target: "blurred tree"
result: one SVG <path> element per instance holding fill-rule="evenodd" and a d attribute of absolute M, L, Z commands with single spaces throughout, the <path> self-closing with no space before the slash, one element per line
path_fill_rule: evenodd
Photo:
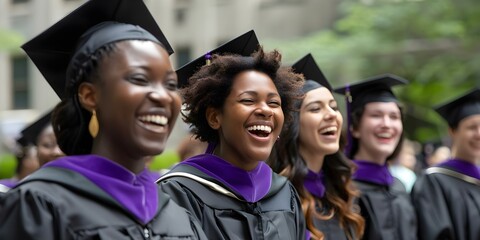
<path fill-rule="evenodd" d="M 345 83 L 358 81 L 367 77 L 383 73 L 393 73 L 410 80 L 410 85 L 395 90 L 405 104 L 407 116 L 405 127 L 407 137 L 422 142 L 440 139 L 446 134 L 446 124 L 432 111 L 432 107 L 474 87 L 480 78 L 480 44 L 478 40 L 480 36 L 480 9 L 477 0 L 344 0 L 339 6 L 338 13 L 339 19 L 331 28 L 302 38 L 288 41 L 266 40 L 264 46 L 280 49 L 284 55 L 284 62 L 289 63 L 293 62 L 310 51 L 334 87 Z"/>
<path fill-rule="evenodd" d="M 21 43 L 25 40 L 23 38 L 21 35 L 14 31 L 0 28 L 0 51 L 15 52 L 19 52 Z"/>

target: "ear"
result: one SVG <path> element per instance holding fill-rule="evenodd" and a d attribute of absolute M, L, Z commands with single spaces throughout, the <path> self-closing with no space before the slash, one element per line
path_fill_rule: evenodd
<path fill-rule="evenodd" d="M 83 82 L 79 85 L 78 90 L 78 95 L 79 101 L 82 107 L 89 111 L 91 111 L 96 108 L 97 103 L 96 96 L 96 90 L 95 86 L 91 83 L 87 82 Z"/>
<path fill-rule="evenodd" d="M 453 138 L 455 133 L 455 129 L 454 129 L 450 127 L 448 129 L 448 134 L 450 138 Z"/>
<path fill-rule="evenodd" d="M 217 130 L 220 128 L 221 124 L 221 117 L 219 112 L 220 111 L 216 109 L 211 107 L 208 107 L 206 110 L 206 115 L 207 121 L 210 127 L 216 130 Z"/>
<path fill-rule="evenodd" d="M 349 126 L 351 127 L 349 128 L 351 133 L 353 137 L 358 138 L 356 139 L 360 138 L 360 133 L 359 131 L 354 129 L 353 126 Z"/>

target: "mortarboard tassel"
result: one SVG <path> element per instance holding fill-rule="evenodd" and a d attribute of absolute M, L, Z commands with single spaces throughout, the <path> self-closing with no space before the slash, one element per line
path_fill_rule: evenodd
<path fill-rule="evenodd" d="M 206 65 L 210 65 L 211 64 L 211 60 L 212 56 L 210 50 L 205 56 L 206 61 Z"/>
<path fill-rule="evenodd" d="M 353 138 L 350 129 L 350 124 L 352 123 L 351 116 L 351 108 L 352 98 L 349 84 L 346 85 L 345 96 L 346 103 L 347 119 L 347 141 L 346 143 L 344 152 L 347 157 L 351 159 L 350 154 L 351 151 Z"/>

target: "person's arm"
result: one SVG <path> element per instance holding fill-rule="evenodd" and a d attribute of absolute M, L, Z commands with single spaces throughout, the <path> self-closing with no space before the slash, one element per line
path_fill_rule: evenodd
<path fill-rule="evenodd" d="M 4 197 L 0 203 L 0 239 L 20 239 L 25 240 L 48 239 L 52 240 L 59 239 L 70 239 L 69 229 L 62 220 L 61 214 L 55 206 L 53 201 L 47 198 L 29 190 L 24 190 L 20 188 L 9 191 Z"/>
<path fill-rule="evenodd" d="M 427 175 L 422 175 L 417 180 L 411 192 L 412 202 L 417 213 L 418 229 L 418 235 L 419 239 L 437 240 L 438 239 L 446 240 L 450 239 L 454 239 L 453 225 L 451 221 L 448 208 L 442 192 L 442 188 L 433 176 Z"/>

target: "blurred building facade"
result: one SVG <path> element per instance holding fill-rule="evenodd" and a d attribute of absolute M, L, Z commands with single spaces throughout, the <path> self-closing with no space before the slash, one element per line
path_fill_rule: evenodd
<path fill-rule="evenodd" d="M 175 51 L 172 57 L 173 64 L 177 68 L 194 58 L 240 34 L 253 28 L 256 32 L 261 43 L 263 39 L 293 39 L 331 26 L 337 17 L 335 10 L 341 0 L 161 0 L 144 0 Z M 0 114 L 0 122 L 29 122 L 34 118 L 51 109 L 59 100 L 34 65 L 22 51 L 8 54 L 0 52 Z M 20 33 L 27 40 L 35 36 L 86 1 L 87 0 L 0 0 L 0 28 L 12 29 Z M 168 146 L 176 145 L 187 129 L 179 120 Z M 10 126 L 3 126 L 1 131 L 15 132 Z"/>

